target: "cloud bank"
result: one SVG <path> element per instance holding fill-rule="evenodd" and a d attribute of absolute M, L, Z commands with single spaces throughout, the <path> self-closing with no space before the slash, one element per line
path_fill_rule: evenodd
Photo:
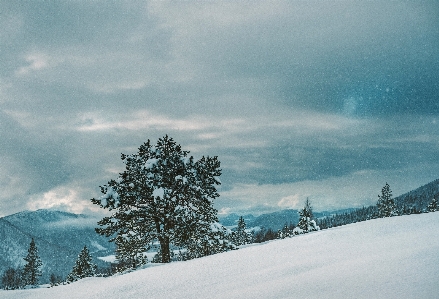
<path fill-rule="evenodd" d="M 13 1 L 1 1 L 0 35 L 2 54 L 0 58 L 0 188 L 0 215 L 6 215 L 20 210 L 49 207 L 78 212 L 92 209 L 89 199 L 99 195 L 99 187 L 123 169 L 119 153 L 134 153 L 144 141 L 168 134 L 196 157 L 203 155 L 217 155 L 222 163 L 221 196 L 215 204 L 220 211 L 259 213 L 300 205 L 308 196 L 316 210 L 341 208 L 374 203 L 382 186 L 388 181 L 396 195 L 438 178 L 439 127 L 439 8 L 431 1 L 360 2 L 352 1 L 243 1 L 237 2 L 95 1 L 27 2 L 18 5 Z"/>

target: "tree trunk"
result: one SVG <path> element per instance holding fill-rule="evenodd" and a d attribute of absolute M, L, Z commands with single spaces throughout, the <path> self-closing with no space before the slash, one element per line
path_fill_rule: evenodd
<path fill-rule="evenodd" d="M 161 248 L 161 262 L 163 263 L 167 263 L 171 262 L 170 255 L 170 246 L 169 237 L 163 237 L 159 239 Z"/>
<path fill-rule="evenodd" d="M 155 218 L 156 231 L 158 235 L 158 239 L 160 243 L 161 261 L 163 263 L 167 263 L 171 262 L 170 257 L 170 243 L 169 238 L 166 234 L 164 230 L 165 229 L 162 229 L 160 220 L 157 218 Z"/>

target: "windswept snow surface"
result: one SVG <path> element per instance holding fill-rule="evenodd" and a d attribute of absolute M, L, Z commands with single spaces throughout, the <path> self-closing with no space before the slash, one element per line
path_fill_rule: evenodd
<path fill-rule="evenodd" d="M 69 285 L 56 287 L 14 291 L 0 291 L 0 298 L 104 298 L 108 299 L 117 298 L 335 298 L 439 298 L 439 212 L 426 214 L 405 216 L 373 220 L 312 233 L 292 238 L 251 246 L 234 251 L 185 262 L 176 262 L 107 278 L 89 278 Z"/>

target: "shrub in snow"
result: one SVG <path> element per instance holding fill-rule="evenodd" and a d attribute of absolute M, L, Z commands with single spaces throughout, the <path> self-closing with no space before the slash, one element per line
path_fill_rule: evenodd
<path fill-rule="evenodd" d="M 59 285 L 62 281 L 62 280 L 61 276 L 55 275 L 53 272 L 50 277 L 50 283 L 51 287 L 53 287 Z"/>
<path fill-rule="evenodd" d="M 109 241 L 116 241 L 118 236 L 129 237 L 129 242 L 134 242 L 133 249 L 136 255 L 149 249 L 149 245 L 155 241 L 160 243 L 161 262 L 171 262 L 171 245 L 183 248 L 192 247 L 194 242 L 201 242 L 209 238 L 214 232 L 210 231 L 211 224 L 218 222 L 217 212 L 213 207 L 212 200 L 219 196 L 215 187 L 221 183 L 218 178 L 221 174 L 220 163 L 216 157 L 203 157 L 197 161 L 185 151 L 171 138 L 166 135 L 158 140 L 155 146 L 148 141 L 139 147 L 138 153 L 129 155 L 122 154 L 122 159 L 126 167 L 124 172 L 120 173 L 118 178 L 101 187 L 102 197 L 90 200 L 103 208 L 116 211 L 111 216 L 103 218 L 98 224 L 102 227 L 95 229 L 98 233 L 113 238 Z"/>
<path fill-rule="evenodd" d="M 436 199 L 434 197 L 429 204 L 427 208 L 428 213 L 429 212 L 433 212 L 438 211 L 438 203 Z"/>

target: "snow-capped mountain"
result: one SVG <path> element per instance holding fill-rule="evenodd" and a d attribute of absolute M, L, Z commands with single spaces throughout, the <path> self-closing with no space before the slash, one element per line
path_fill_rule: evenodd
<path fill-rule="evenodd" d="M 37 247 L 43 264 L 42 270 L 43 274 L 41 282 L 47 282 L 52 273 L 60 276 L 64 278 L 71 270 L 79 253 L 84 246 L 88 247 L 98 266 L 105 267 L 109 265 L 95 258 L 102 256 L 106 256 L 114 252 L 114 245 L 108 242 L 108 239 L 97 234 L 94 229 L 97 225 L 97 219 L 89 216 L 49 210 L 39 210 L 35 211 L 25 211 L 4 217 L 0 219 L 0 273 L 10 267 L 21 267 L 25 263 L 23 259 L 26 255 L 32 238 L 34 238 Z"/>

